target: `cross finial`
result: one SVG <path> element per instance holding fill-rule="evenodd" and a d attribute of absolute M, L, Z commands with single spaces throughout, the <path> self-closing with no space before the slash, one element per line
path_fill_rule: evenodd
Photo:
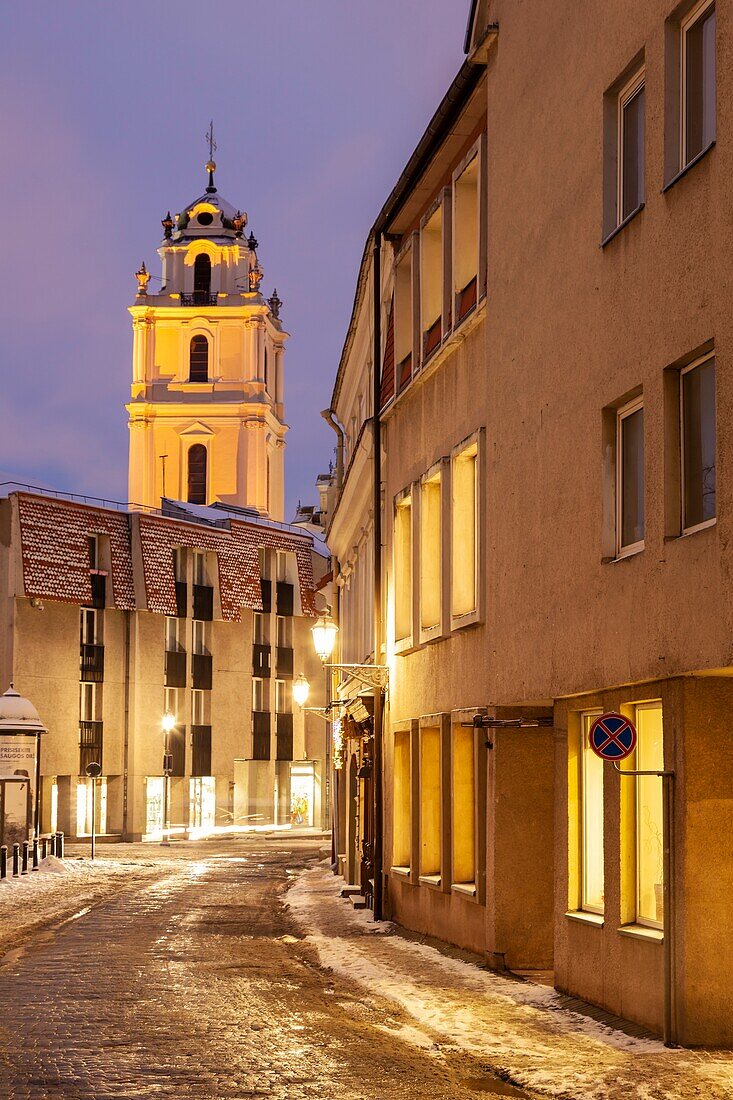
<path fill-rule="evenodd" d="M 209 128 L 205 136 L 207 142 L 209 146 L 209 160 L 213 159 L 213 154 L 217 149 L 217 145 L 214 138 L 213 121 L 211 119 Z"/>

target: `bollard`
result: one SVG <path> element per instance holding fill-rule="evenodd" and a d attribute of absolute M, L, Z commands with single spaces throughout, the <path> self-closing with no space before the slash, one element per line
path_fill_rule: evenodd
<path fill-rule="evenodd" d="M 57 853 L 58 858 L 63 859 L 64 857 L 64 832 L 57 832 Z"/>
<path fill-rule="evenodd" d="M 47 858 L 48 852 L 48 838 L 44 836 L 41 839 L 41 859 L 44 860 Z"/>
<path fill-rule="evenodd" d="M 38 838 L 34 838 L 32 845 L 32 870 L 36 872 L 39 868 L 39 843 Z"/>
<path fill-rule="evenodd" d="M 13 877 L 18 877 L 19 873 L 20 855 L 20 845 L 17 843 L 13 843 L 13 850 L 12 873 Z"/>
<path fill-rule="evenodd" d="M 30 846 L 28 841 L 24 841 L 22 844 L 21 863 L 21 874 L 25 875 L 28 874 L 28 866 L 29 848 Z"/>
<path fill-rule="evenodd" d="M 54 831 L 50 838 L 50 842 L 51 854 L 56 857 L 57 851 L 57 835 Z"/>
<path fill-rule="evenodd" d="M 0 849 L 0 880 L 7 878 L 7 859 L 8 851 L 7 846 L 3 845 Z"/>

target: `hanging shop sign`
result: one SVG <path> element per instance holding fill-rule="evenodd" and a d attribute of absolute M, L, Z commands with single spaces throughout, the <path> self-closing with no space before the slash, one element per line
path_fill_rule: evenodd
<path fill-rule="evenodd" d="M 589 745 L 593 752 L 603 760 L 620 761 L 625 759 L 634 752 L 637 741 L 637 734 L 633 722 L 621 714 L 613 712 L 601 714 L 593 723 L 589 732 Z"/>

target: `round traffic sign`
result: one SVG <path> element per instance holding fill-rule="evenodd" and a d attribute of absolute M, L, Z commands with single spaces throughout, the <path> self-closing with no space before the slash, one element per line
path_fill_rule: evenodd
<path fill-rule="evenodd" d="M 606 760 L 619 761 L 629 756 L 636 748 L 637 736 L 634 724 L 627 718 L 619 713 L 609 712 L 599 716 L 593 723 L 589 732 L 589 745 L 593 752 L 602 759 Z"/>

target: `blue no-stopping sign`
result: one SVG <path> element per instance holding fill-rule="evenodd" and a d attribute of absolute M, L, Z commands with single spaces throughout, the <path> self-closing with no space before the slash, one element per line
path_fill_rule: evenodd
<path fill-rule="evenodd" d="M 633 752 L 636 746 L 637 736 L 634 724 L 627 718 L 619 713 L 610 712 L 599 716 L 593 723 L 589 732 L 589 745 L 593 752 L 602 759 L 606 760 L 617 761 L 623 760 Z"/>

